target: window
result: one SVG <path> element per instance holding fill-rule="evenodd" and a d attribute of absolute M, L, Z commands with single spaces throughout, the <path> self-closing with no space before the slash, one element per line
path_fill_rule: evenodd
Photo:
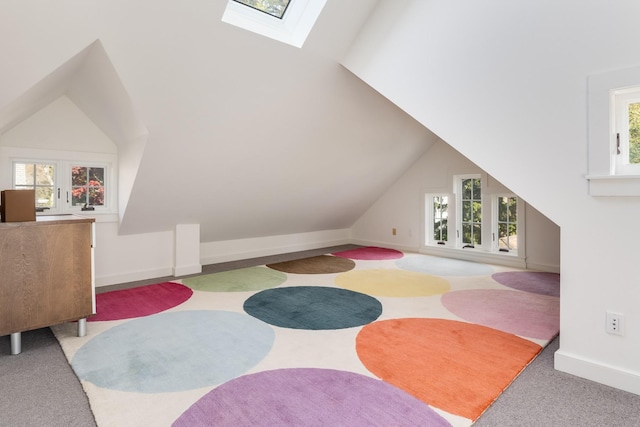
<path fill-rule="evenodd" d="M 448 219 L 449 213 L 448 209 L 449 205 L 449 195 L 439 194 L 427 195 L 425 200 L 426 202 L 425 209 L 428 219 L 427 218 L 428 227 L 426 227 L 426 243 L 435 243 L 441 245 L 445 245 L 448 241 Z"/>
<path fill-rule="evenodd" d="M 235 1 L 275 17 L 281 19 L 286 11 L 287 7 L 289 3 L 289 0 L 233 0 Z"/>
<path fill-rule="evenodd" d="M 301 48 L 324 7 L 326 0 L 229 0 L 222 17 L 222 21 L 235 26 L 271 39 Z"/>
<path fill-rule="evenodd" d="M 497 196 L 494 203 L 496 215 L 496 223 L 494 227 L 493 240 L 494 249 L 503 252 L 517 251 L 517 236 L 518 232 L 517 223 L 517 212 L 518 198 L 514 196 Z"/>
<path fill-rule="evenodd" d="M 71 161 L 14 160 L 13 165 L 13 189 L 35 189 L 36 195 L 36 210 L 45 214 L 69 213 L 85 211 L 96 211 L 96 213 L 111 213 L 115 211 L 109 177 L 110 165 L 105 163 L 95 163 Z"/>
<path fill-rule="evenodd" d="M 482 199 L 481 180 L 479 176 L 463 177 L 459 178 L 459 186 L 458 193 L 459 195 L 460 215 L 458 232 L 459 246 L 472 248 L 482 244 Z"/>
<path fill-rule="evenodd" d="M 52 209 L 56 207 L 56 199 L 55 195 L 56 183 L 55 177 L 56 171 L 56 165 L 48 163 L 28 162 L 16 162 L 13 169 L 14 189 L 34 189 L 36 196 L 35 205 L 38 210 Z"/>
<path fill-rule="evenodd" d="M 615 70 L 589 76 L 588 81 L 588 156 L 589 166 L 586 178 L 589 182 L 589 194 L 593 196 L 640 196 L 640 165 L 637 153 L 638 145 L 637 123 L 640 98 L 640 67 Z"/>
<path fill-rule="evenodd" d="M 453 175 L 453 194 L 439 192 L 437 188 L 432 192 L 425 192 L 425 216 L 424 239 L 425 249 L 439 251 L 454 251 L 450 255 L 463 249 L 469 255 L 459 255 L 464 258 L 478 259 L 488 253 L 512 256 L 524 256 L 524 234 L 525 206 L 522 200 L 498 183 L 489 186 L 485 183 L 490 182 L 484 174 Z"/>
<path fill-rule="evenodd" d="M 615 163 L 614 174 L 640 174 L 640 87 L 615 90 L 612 95 L 613 99 L 612 105 L 614 118 L 613 128 L 613 134 L 615 138 Z"/>
<path fill-rule="evenodd" d="M 71 205 L 74 207 L 79 206 L 88 207 L 105 206 L 105 167 L 72 166 L 71 169 Z"/>

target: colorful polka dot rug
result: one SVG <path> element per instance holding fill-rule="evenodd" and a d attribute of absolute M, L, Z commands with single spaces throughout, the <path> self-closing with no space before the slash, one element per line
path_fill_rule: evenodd
<path fill-rule="evenodd" d="M 77 337 L 74 324 L 61 324 L 52 328 L 87 395 L 98 426 L 470 426 L 533 359 L 559 332 L 559 275 L 444 258 L 377 247 L 366 247 L 320 256 L 185 278 L 180 280 L 97 294 L 97 314 L 88 319 L 86 337 Z"/>

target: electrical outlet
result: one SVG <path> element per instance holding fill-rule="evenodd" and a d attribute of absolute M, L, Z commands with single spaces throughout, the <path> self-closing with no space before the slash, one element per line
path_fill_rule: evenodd
<path fill-rule="evenodd" d="M 624 335 L 623 322 L 624 317 L 623 314 L 615 313 L 607 311 L 606 314 L 606 332 L 610 334 L 619 335 L 621 336 Z"/>
<path fill-rule="evenodd" d="M 392 234 L 394 237 L 397 233 L 397 232 L 396 228 L 392 228 Z"/>

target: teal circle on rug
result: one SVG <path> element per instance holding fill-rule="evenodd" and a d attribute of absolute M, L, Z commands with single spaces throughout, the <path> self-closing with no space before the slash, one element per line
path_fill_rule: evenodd
<path fill-rule="evenodd" d="M 492 267 L 485 264 L 461 260 L 425 255 L 419 255 L 417 256 L 405 257 L 396 261 L 396 267 L 411 271 L 426 273 L 441 276 L 474 276 L 489 275 L 494 272 Z"/>
<path fill-rule="evenodd" d="M 380 380 L 352 372 L 314 368 L 289 368 L 255 373 L 234 379 L 210 391 L 188 409 L 173 423 L 172 427 L 217 426 L 342 426 L 358 427 L 381 426 L 416 426 L 451 427 L 450 423 L 422 401 L 392 385 Z"/>
<path fill-rule="evenodd" d="M 203 310 L 163 313 L 133 320 L 114 327 L 94 337 L 79 349 L 72 359 L 71 364 L 80 380 L 87 381 L 104 388 L 130 392 L 154 393 L 183 391 L 220 384 L 245 373 L 263 359 L 271 349 L 275 338 L 274 330 L 268 325 L 242 313 Z"/>
<path fill-rule="evenodd" d="M 212 292 L 239 292 L 256 291 L 273 288 L 282 284 L 287 280 L 286 274 L 266 267 L 251 267 L 240 269 L 197 276 L 186 278 L 182 280 L 183 284 L 194 290 Z"/>
<path fill-rule="evenodd" d="M 324 330 L 341 329 L 365 325 L 377 319 L 382 314 L 382 304 L 375 298 L 364 294 L 343 289 L 317 286 L 302 286 L 271 289 L 260 292 L 247 299 L 244 304 L 244 309 L 248 314 L 272 325 L 293 329 Z"/>

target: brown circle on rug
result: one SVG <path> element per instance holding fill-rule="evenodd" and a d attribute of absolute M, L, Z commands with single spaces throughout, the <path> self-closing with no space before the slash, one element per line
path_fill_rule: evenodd
<path fill-rule="evenodd" d="M 281 272 L 299 274 L 323 274 L 340 273 L 352 270 L 355 266 L 355 261 L 348 259 L 334 256 L 324 255 L 312 257 L 302 259 L 271 264 L 266 265 L 268 267 Z"/>

